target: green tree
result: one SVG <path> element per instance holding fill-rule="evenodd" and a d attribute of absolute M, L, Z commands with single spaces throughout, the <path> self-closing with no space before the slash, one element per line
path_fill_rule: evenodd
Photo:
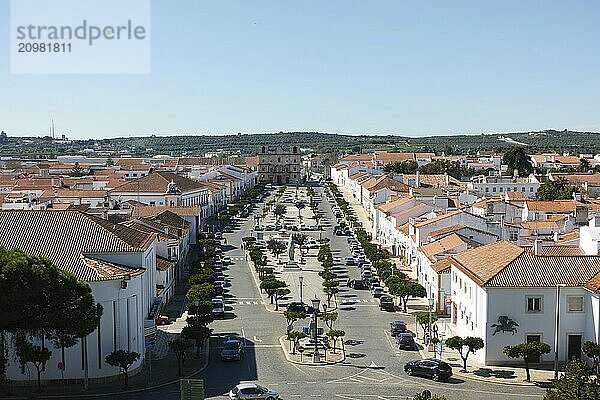
<path fill-rule="evenodd" d="M 592 370 L 596 375 L 600 375 L 600 344 L 591 341 L 587 341 L 583 343 L 582 350 L 585 355 L 593 360 Z"/>
<path fill-rule="evenodd" d="M 293 324 L 295 321 L 307 318 L 307 313 L 304 311 L 289 311 L 287 310 L 283 313 L 286 319 L 287 326 L 293 328 Z"/>
<path fill-rule="evenodd" d="M 589 172 L 591 168 L 590 164 L 588 160 L 584 158 L 581 158 L 580 161 L 579 168 L 579 172 Z"/>
<path fill-rule="evenodd" d="M 391 172 L 399 174 L 413 174 L 417 171 L 419 166 L 416 161 L 412 160 L 405 161 L 386 164 L 383 168 L 384 172 Z"/>
<path fill-rule="evenodd" d="M 215 295 L 215 290 L 213 285 L 209 283 L 205 283 L 201 284 L 196 284 L 192 285 L 186 294 L 186 299 L 192 304 L 195 300 L 204 301 L 210 301 Z"/>
<path fill-rule="evenodd" d="M 427 295 L 426 289 L 418 283 L 414 281 L 401 279 L 397 280 L 395 279 L 392 286 L 388 286 L 390 294 L 394 296 L 398 296 L 402 302 L 404 312 L 407 313 L 407 302 L 410 297 L 425 298 Z"/>
<path fill-rule="evenodd" d="M 70 347 L 76 344 L 80 337 L 84 337 L 95 330 L 102 314 L 102 307 L 96 304 L 88 284 L 77 280 L 75 276 L 58 268 L 47 258 L 28 255 L 19 250 L 8 250 L 0 246 L 0 320 L 0 386 L 6 381 L 5 376 L 8 363 L 7 352 L 7 342 L 10 334 L 13 338 L 23 338 L 36 337 L 42 341 L 38 355 L 43 358 L 46 338 L 50 339 L 56 347 Z M 22 355 L 31 356 L 31 348 L 22 347 Z M 22 346 L 29 346 L 22 341 Z"/>
<path fill-rule="evenodd" d="M 445 343 L 447 347 L 458 351 L 463 362 L 463 372 L 467 372 L 467 361 L 469 354 L 474 353 L 478 350 L 484 348 L 484 342 L 482 338 L 476 337 L 472 337 L 470 336 L 463 338 L 459 336 L 453 336 L 453 337 L 446 339 Z"/>
<path fill-rule="evenodd" d="M 273 207 L 273 214 L 278 222 L 279 221 L 280 221 L 287 212 L 287 208 L 284 204 L 278 203 Z"/>
<path fill-rule="evenodd" d="M 333 330 L 329 330 L 326 334 L 333 342 L 333 353 L 335 353 L 336 348 L 336 344 L 339 339 L 345 336 L 346 332 L 342 330 L 332 329 Z"/>
<path fill-rule="evenodd" d="M 199 323 L 194 323 L 183 328 L 181 333 L 182 337 L 189 339 L 194 340 L 196 348 L 196 353 L 195 357 L 198 358 L 200 357 L 200 348 L 208 338 L 212 335 L 213 329 Z"/>
<path fill-rule="evenodd" d="M 306 203 L 304 201 L 300 200 L 299 200 L 295 202 L 295 206 L 298 210 L 298 216 L 301 217 L 301 210 L 305 208 L 306 207 Z"/>
<path fill-rule="evenodd" d="M 168 344 L 169 348 L 175 353 L 177 361 L 178 369 L 178 376 L 182 376 L 182 368 L 185 358 L 186 351 L 193 346 L 189 340 L 182 338 L 178 339 L 169 340 Z"/>
<path fill-rule="evenodd" d="M 188 282 L 192 285 L 201 285 L 207 283 L 213 285 L 216 279 L 215 273 L 212 269 L 204 268 L 195 273 L 189 277 Z"/>
<path fill-rule="evenodd" d="M 329 329 L 330 331 L 331 329 L 332 331 L 334 322 L 337 321 L 338 317 L 338 313 L 336 312 L 325 312 L 320 314 L 320 318 L 326 325 Z"/>
<path fill-rule="evenodd" d="M 522 358 L 524 361 L 526 372 L 526 379 L 529 383 L 530 379 L 530 371 L 529 364 L 531 359 L 538 359 L 541 355 L 546 354 L 550 352 L 550 347 L 548 344 L 541 342 L 532 342 L 530 343 L 523 343 L 512 346 L 505 346 L 503 350 L 504 354 L 511 358 Z"/>
<path fill-rule="evenodd" d="M 279 255 L 283 253 L 287 249 L 287 245 L 285 243 L 274 238 L 271 238 L 267 243 L 267 247 L 277 259 L 279 259 Z"/>
<path fill-rule="evenodd" d="M 260 288 L 266 292 L 270 299 L 271 304 L 273 304 L 278 290 L 287 287 L 287 283 L 283 281 L 273 278 L 270 279 L 266 279 L 261 282 Z"/>
<path fill-rule="evenodd" d="M 573 199 L 573 193 L 577 190 L 575 186 L 571 185 L 565 180 L 561 178 L 555 181 L 548 180 L 539 186 L 536 196 L 539 200 L 552 201 L 556 200 Z"/>
<path fill-rule="evenodd" d="M 114 367 L 118 367 L 123 374 L 124 378 L 124 387 L 126 390 L 129 386 L 128 381 L 128 371 L 132 364 L 133 364 L 141 357 L 140 353 L 130 351 L 122 350 L 117 350 L 112 352 L 105 357 L 105 362 L 110 365 Z"/>
<path fill-rule="evenodd" d="M 281 300 L 291 293 L 290 289 L 286 287 L 280 287 L 275 290 L 275 296 L 274 294 L 275 304 L 275 311 L 279 311 L 279 301 Z"/>
<path fill-rule="evenodd" d="M 418 313 L 416 319 L 417 323 L 420 325 L 423 331 L 424 335 L 423 335 L 425 340 L 426 331 L 427 332 L 431 332 L 430 322 L 432 324 L 436 322 L 438 317 L 437 318 L 437 314 L 433 313 Z"/>
<path fill-rule="evenodd" d="M 573 359 L 565 365 L 564 372 L 558 380 L 554 382 L 554 388 L 548 389 L 544 397 L 545 400 L 596 400 L 600 398 L 600 383 L 597 378 L 592 378 L 590 369 L 584 361 L 577 359 Z"/>
<path fill-rule="evenodd" d="M 45 369 L 46 363 L 50 358 L 52 353 L 48 348 L 34 345 L 25 338 L 22 337 L 16 341 L 16 353 L 19 360 L 20 364 L 24 365 L 28 363 L 32 363 L 36 369 L 37 377 L 37 391 L 41 393 L 41 374 Z"/>
<path fill-rule="evenodd" d="M 300 340 L 308 336 L 303 332 L 293 330 L 288 332 L 287 336 L 291 346 L 291 353 L 294 354 L 298 346 Z"/>
<path fill-rule="evenodd" d="M 513 174 L 515 170 L 517 171 L 519 176 L 524 177 L 529 175 L 533 170 L 533 166 L 530 157 L 525 150 L 525 147 L 521 146 L 514 146 L 505 153 L 503 157 L 503 163 L 508 166 L 508 173 Z"/>

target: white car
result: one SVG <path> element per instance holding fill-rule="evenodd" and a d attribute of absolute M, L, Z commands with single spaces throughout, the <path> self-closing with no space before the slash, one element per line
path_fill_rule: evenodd
<path fill-rule="evenodd" d="M 242 383 L 234 387 L 229 393 L 229 399 L 232 400 L 260 399 L 261 400 L 277 400 L 281 398 L 278 393 L 274 391 L 256 384 L 250 383 Z"/>
<path fill-rule="evenodd" d="M 221 260 L 222 261 L 224 265 L 228 265 L 231 264 L 232 261 L 230 256 L 223 256 Z"/>

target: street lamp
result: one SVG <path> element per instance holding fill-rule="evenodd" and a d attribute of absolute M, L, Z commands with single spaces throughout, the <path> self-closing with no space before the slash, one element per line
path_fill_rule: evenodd
<path fill-rule="evenodd" d="M 302 305 L 303 303 L 303 276 L 299 276 L 299 280 L 300 294 L 300 301 Z"/>
<path fill-rule="evenodd" d="M 432 322 L 431 321 L 432 314 L 431 316 L 431 311 L 434 304 L 434 300 L 433 296 L 432 296 L 428 298 L 428 308 L 429 316 L 428 333 L 427 344 L 428 346 L 431 342 L 431 335 L 432 331 L 431 326 Z"/>
<path fill-rule="evenodd" d="M 555 320 L 554 345 L 554 379 L 557 380 L 558 378 L 558 362 L 559 340 L 559 325 L 560 303 L 560 287 L 566 287 L 566 284 L 556 284 L 556 297 Z"/>
<path fill-rule="evenodd" d="M 313 354 L 313 363 L 319 363 L 320 361 L 319 357 L 318 344 L 318 320 L 317 318 L 319 310 L 320 304 L 320 299 L 315 296 L 312 300 L 314 324 L 314 340 L 315 350 Z"/>

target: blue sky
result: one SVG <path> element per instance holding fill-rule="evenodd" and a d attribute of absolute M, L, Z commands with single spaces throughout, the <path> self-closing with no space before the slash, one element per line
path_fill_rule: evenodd
<path fill-rule="evenodd" d="M 349 133 L 420 135 L 534 130 L 550 128 L 600 131 L 600 1 L 459 1 L 350 0 L 276 1 L 249 0 L 231 1 L 152 1 L 152 74 L 143 75 L 15 75 L 10 73 L 9 48 L 9 1 L 0 1 L 0 128 L 10 135 L 38 135 L 47 132 L 51 116 L 56 120 L 57 131 L 75 139 L 132 135 L 194 133 L 199 134 L 304 130 Z"/>

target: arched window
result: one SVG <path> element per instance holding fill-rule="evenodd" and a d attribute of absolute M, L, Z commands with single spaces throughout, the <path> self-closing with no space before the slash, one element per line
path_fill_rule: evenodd
<path fill-rule="evenodd" d="M 293 146 L 293 153 L 297 153 L 298 151 L 297 146 Z"/>
<path fill-rule="evenodd" d="M 265 153 L 266 151 L 266 147 L 264 146 L 262 146 L 262 153 Z"/>

